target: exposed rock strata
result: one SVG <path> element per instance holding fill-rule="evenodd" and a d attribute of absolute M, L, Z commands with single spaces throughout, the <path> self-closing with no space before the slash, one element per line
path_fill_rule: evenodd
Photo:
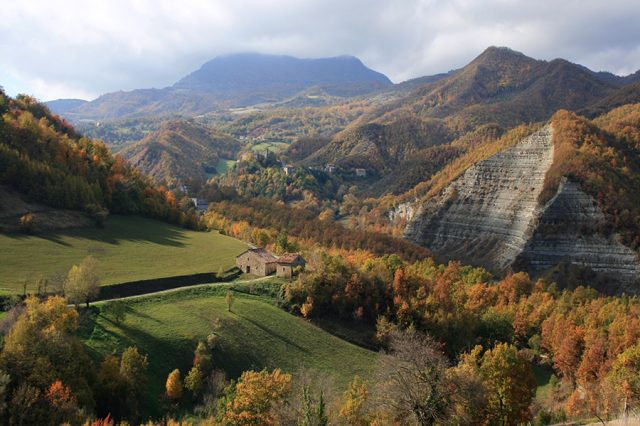
<path fill-rule="evenodd" d="M 539 218 L 534 234 L 517 260 L 518 266 L 535 275 L 540 275 L 562 262 L 575 264 L 586 267 L 603 276 L 601 291 L 612 293 L 638 293 L 640 289 L 637 285 L 640 275 L 640 264 L 637 253 L 620 242 L 618 236 L 605 234 L 605 216 L 593 198 L 581 190 L 578 184 L 565 179 L 560 185 L 556 194 L 547 204 Z"/>
<path fill-rule="evenodd" d="M 605 289 L 611 292 L 638 292 L 637 282 L 640 276 L 640 263 L 635 252 L 620 243 L 615 235 L 605 235 L 605 216 L 592 197 L 580 190 L 579 184 L 564 180 L 553 198 L 545 205 L 539 205 L 538 198 L 543 188 L 546 173 L 553 161 L 553 129 L 549 124 L 520 143 L 470 167 L 439 196 L 431 199 L 419 208 L 405 230 L 405 237 L 428 248 L 442 261 L 453 259 L 484 267 L 498 274 L 515 266 L 539 276 L 561 262 L 587 267 L 600 274 L 604 274 L 614 285 Z"/>
<path fill-rule="evenodd" d="M 406 229 L 406 237 L 431 249 L 437 256 L 447 259 L 458 259 L 471 264 L 482 265 L 495 272 L 505 270 L 523 249 L 533 232 L 538 206 L 537 200 L 543 186 L 545 175 L 553 160 L 552 127 L 547 126 L 516 145 L 472 166 L 446 189 L 442 195 L 431 200 L 420 208 Z"/>

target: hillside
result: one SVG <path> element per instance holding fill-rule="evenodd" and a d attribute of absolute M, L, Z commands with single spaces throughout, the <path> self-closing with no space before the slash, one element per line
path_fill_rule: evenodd
<path fill-rule="evenodd" d="M 466 66 L 426 83 L 406 96 L 374 107 L 335 136 L 330 144 L 326 144 L 302 161 L 308 165 L 335 163 L 345 168 L 361 167 L 370 169 L 381 175 L 393 175 L 396 170 L 416 169 L 415 162 L 433 174 L 464 151 L 446 153 L 440 146 L 447 145 L 484 125 L 495 124 L 501 132 L 522 123 L 546 120 L 556 111 L 563 108 L 573 110 L 581 109 L 617 92 L 617 87 L 601 79 L 594 73 L 581 66 L 559 59 L 548 62 L 534 59 L 506 48 L 491 47 Z M 415 176 L 410 183 L 415 184 L 431 176 Z M 387 187 L 389 191 L 397 192 L 399 188 Z"/>
<path fill-rule="evenodd" d="M 23 293 L 22 285 L 26 283 L 28 292 L 36 292 L 36 282 L 39 277 L 47 278 L 51 281 L 49 291 L 53 291 L 55 286 L 61 284 L 60 279 L 64 277 L 73 264 L 77 264 L 85 257 L 90 255 L 98 260 L 102 285 L 131 281 L 204 272 L 217 272 L 220 268 L 227 269 L 235 265 L 235 256 L 246 248 L 245 244 L 235 239 L 212 232 L 195 232 L 157 221 L 135 217 L 114 216 L 109 218 L 105 228 L 85 228 L 44 231 L 38 235 L 28 236 L 21 234 L 0 234 L 0 265 L 0 292 L 5 293 Z"/>
<path fill-rule="evenodd" d="M 79 136 L 69 123 L 49 111 L 47 107 L 26 96 L 19 96 L 15 99 L 9 98 L 0 90 L 0 141 L 0 184 L 11 186 L 30 201 L 58 209 L 81 210 L 92 216 L 106 212 L 125 214 L 136 214 L 156 218 L 191 227 L 197 227 L 195 215 L 181 210 L 174 199 L 163 190 L 156 188 L 150 180 L 119 157 L 114 156 L 104 143 Z"/>
<path fill-rule="evenodd" d="M 235 54 L 213 58 L 199 69 L 181 79 L 172 86 L 160 89 L 140 89 L 127 92 L 122 91 L 105 94 L 94 100 L 67 111 L 65 116 L 74 120 L 87 119 L 99 121 L 149 116 L 194 115 L 222 109 L 282 101 L 309 88 L 319 88 L 328 95 L 342 97 L 352 97 L 379 90 L 392 85 L 387 77 L 366 67 L 360 60 L 351 56 L 315 59 L 301 59 L 288 56 L 253 54 Z"/>
<path fill-rule="evenodd" d="M 212 287 L 179 291 L 126 301 L 127 319 L 120 325 L 113 322 L 105 311 L 106 305 L 100 305 L 101 312 L 85 331 L 85 344 L 99 357 L 124 350 L 128 346 L 135 345 L 149 357 L 149 380 L 143 410 L 145 414 L 157 416 L 161 414 L 165 380 L 168 373 L 178 367 L 185 375 L 191 364 L 197 339 L 204 340 L 211 332 L 215 333 L 217 342 L 213 356 L 215 368 L 223 370 L 229 378 L 237 378 L 242 371 L 279 368 L 295 374 L 302 368 L 329 375 L 339 389 L 343 390 L 354 375 L 368 376 L 373 369 L 377 354 L 345 342 L 302 319 L 291 315 L 278 308 L 268 299 L 236 292 L 233 312 L 228 312 L 224 297 L 228 287 Z"/>
<path fill-rule="evenodd" d="M 194 122 L 181 120 L 172 120 L 163 123 L 158 130 L 148 134 L 143 140 L 124 149 L 120 152 L 129 162 L 159 183 L 165 184 L 172 188 L 188 181 L 205 181 L 208 173 L 215 173 L 215 168 L 221 159 L 234 159 L 241 147 L 240 142 L 225 134 Z"/>
<path fill-rule="evenodd" d="M 462 174 L 455 174 L 445 170 L 431 180 L 432 189 L 424 201 L 415 205 L 417 211 L 405 230 L 406 238 L 430 248 L 441 260 L 454 259 L 486 267 L 497 274 L 512 268 L 525 270 L 536 276 L 555 273 L 557 269 L 573 264 L 591 274 L 593 286 L 609 293 L 638 293 L 640 265 L 637 254 L 640 237 L 640 228 L 635 220 L 640 212 L 640 203 L 636 189 L 640 184 L 639 120 L 640 105 L 620 108 L 591 122 L 567 111 L 557 112 L 548 124 L 538 131 L 507 146 L 500 151 L 466 166 Z"/>
<path fill-rule="evenodd" d="M 622 87 L 612 94 L 579 111 L 580 114 L 590 118 L 594 118 L 598 116 L 606 113 L 614 109 L 628 104 L 632 104 L 640 102 L 640 83 L 634 83 Z"/>

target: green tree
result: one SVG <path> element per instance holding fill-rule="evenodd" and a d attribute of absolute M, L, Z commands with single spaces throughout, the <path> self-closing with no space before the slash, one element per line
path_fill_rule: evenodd
<path fill-rule="evenodd" d="M 89 256 L 82 260 L 81 264 L 72 266 L 68 274 L 64 284 L 64 292 L 65 296 L 70 303 L 74 303 L 76 306 L 80 303 L 85 303 L 88 308 L 89 302 L 95 299 L 99 293 L 99 284 L 98 263 L 93 257 Z"/>
<path fill-rule="evenodd" d="M 302 409 L 300 426 L 326 426 L 328 423 L 328 418 L 325 412 L 326 408 L 326 404 L 324 398 L 324 392 L 320 391 L 317 402 L 315 401 L 308 385 L 302 386 L 302 393 L 301 400 L 302 404 L 301 411 Z"/>
<path fill-rule="evenodd" d="M 120 369 L 120 373 L 126 382 L 129 384 L 131 388 L 139 391 L 144 389 L 147 382 L 146 372 L 148 367 L 148 361 L 147 356 L 139 353 L 137 347 L 129 347 L 121 354 Z"/>
<path fill-rule="evenodd" d="M 191 391 L 194 396 L 198 395 L 202 389 L 204 384 L 204 376 L 202 371 L 198 365 L 194 365 L 185 378 L 184 385 L 187 389 Z"/>
<path fill-rule="evenodd" d="M 201 341 L 199 341 L 194 352 L 193 365 L 198 367 L 203 374 L 209 373 L 213 367 L 212 350 L 210 346 Z"/>
<path fill-rule="evenodd" d="M 121 356 L 120 365 L 120 374 L 126 386 L 127 392 L 127 407 L 130 414 L 130 418 L 136 419 L 139 414 L 139 402 L 144 392 L 147 381 L 147 371 L 149 363 L 146 355 L 141 355 L 136 347 L 130 347 L 125 350 Z"/>
<path fill-rule="evenodd" d="M 126 319 L 127 309 L 126 303 L 120 300 L 116 300 L 106 304 L 103 309 L 106 313 L 112 317 L 114 322 L 118 324 L 122 323 Z"/>

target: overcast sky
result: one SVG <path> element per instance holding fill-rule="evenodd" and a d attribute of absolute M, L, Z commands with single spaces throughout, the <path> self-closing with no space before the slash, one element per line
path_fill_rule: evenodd
<path fill-rule="evenodd" d="M 235 52 L 254 52 L 286 54 L 302 57 L 322 57 L 349 54 L 357 56 L 368 66 L 384 73 L 396 82 L 415 77 L 443 72 L 464 65 L 490 45 L 507 46 L 539 59 L 564 58 L 596 70 L 607 70 L 619 74 L 628 74 L 640 69 L 640 4 L 638 0 L 300 0 L 103 0 L 54 1 L 14 0 L 3 3 L 0 24 L 0 83 L 10 95 L 29 92 L 42 100 L 76 97 L 90 99 L 111 91 L 168 86 L 216 55 Z"/>

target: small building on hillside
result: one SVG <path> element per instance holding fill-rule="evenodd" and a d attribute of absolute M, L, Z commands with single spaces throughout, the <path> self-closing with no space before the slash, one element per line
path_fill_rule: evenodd
<path fill-rule="evenodd" d="M 304 268 L 306 263 L 304 259 L 298 254 L 294 253 L 287 253 L 278 258 L 276 262 L 276 276 L 283 278 L 292 278 L 294 274 L 296 267 L 300 267 Z"/>
<path fill-rule="evenodd" d="M 356 176 L 361 177 L 366 177 L 366 169 L 362 168 L 356 168 L 355 171 Z"/>
<path fill-rule="evenodd" d="M 205 200 L 198 198 L 191 198 L 191 200 L 198 214 L 203 214 L 207 212 L 208 208 L 208 204 Z"/>
<path fill-rule="evenodd" d="M 326 172 L 332 174 L 336 172 L 336 167 L 334 164 L 330 163 L 328 164 L 327 164 L 325 168 Z"/>
<path fill-rule="evenodd" d="M 277 258 L 272 254 L 263 248 L 253 248 L 247 250 L 236 257 L 236 265 L 242 272 L 259 276 L 266 276 L 276 272 L 276 264 Z"/>
<path fill-rule="evenodd" d="M 275 273 L 277 277 L 286 278 L 292 278 L 297 267 L 304 267 L 306 263 L 304 259 L 298 254 L 294 253 L 286 253 L 278 258 L 269 252 L 264 248 L 253 248 L 247 250 L 236 257 L 236 265 L 242 272 L 259 276 L 267 276 Z"/>
<path fill-rule="evenodd" d="M 286 175 L 288 176 L 292 175 L 294 171 L 294 167 L 291 165 L 286 165 L 282 167 Z"/>

